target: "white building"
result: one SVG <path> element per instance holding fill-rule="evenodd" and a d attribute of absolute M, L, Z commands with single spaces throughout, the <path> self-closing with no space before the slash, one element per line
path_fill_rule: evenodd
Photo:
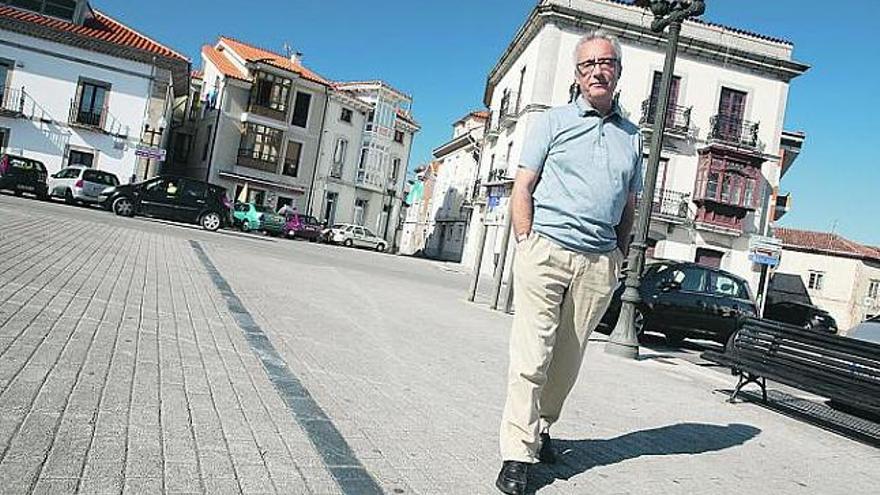
<path fill-rule="evenodd" d="M 746 278 L 755 291 L 759 285 L 760 267 L 749 260 L 749 237 L 766 231 L 772 215 L 768 215 L 783 167 L 780 145 L 789 83 L 809 68 L 793 60 L 791 42 L 691 19 L 683 24 L 672 95 L 666 118 L 667 132 L 658 176 L 651 224 L 649 257 L 695 261 L 727 269 Z M 498 256 L 511 181 L 516 171 L 521 148 L 537 112 L 569 102 L 574 78 L 573 51 L 579 38 L 589 31 L 600 28 L 619 37 L 622 45 L 623 70 L 618 87 L 620 105 L 630 120 L 640 124 L 646 137 L 646 157 L 665 51 L 665 38 L 649 30 L 653 16 L 647 11 L 615 0 L 540 0 L 489 75 L 484 100 L 492 112 L 481 162 L 480 178 L 486 189 L 478 199 L 485 204 L 475 208 L 464 262 L 473 264 L 478 228 L 483 221 L 489 226 L 482 270 L 490 273 Z M 788 166 L 796 153 L 788 153 Z"/>
<path fill-rule="evenodd" d="M 174 97 L 186 95 L 190 63 L 184 56 L 91 7 L 86 0 L 10 1 L 0 4 L 0 150 L 42 161 L 51 174 L 67 165 L 80 164 L 114 173 L 124 182 L 134 178 L 142 179 L 160 172 L 160 162 L 137 157 L 137 146 L 164 148 L 170 134 L 168 130 Z"/>
<path fill-rule="evenodd" d="M 770 284 L 769 302 L 783 300 L 804 302 L 818 306 L 828 311 L 835 319 L 841 334 L 865 319 L 880 314 L 880 248 L 863 245 L 835 234 L 808 231 L 786 228 L 775 228 L 775 235 L 783 241 L 783 252 Z"/>
<path fill-rule="evenodd" d="M 433 191 L 441 169 L 441 164 L 437 161 L 433 161 L 427 164 L 416 168 L 415 175 L 409 195 L 406 199 L 408 205 L 404 219 L 399 252 L 405 255 L 424 255 L 429 234 L 430 212 Z"/>
<path fill-rule="evenodd" d="M 423 247 L 425 256 L 440 260 L 461 261 L 468 225 L 470 219 L 475 188 L 479 186 L 476 181 L 479 164 L 480 149 L 488 115 L 487 111 L 476 111 L 468 114 L 453 124 L 453 135 L 451 139 L 433 150 L 438 172 L 434 181 L 427 211 L 425 228 L 423 234 L 425 238 Z"/>
<path fill-rule="evenodd" d="M 381 81 L 334 83 L 321 146 L 321 157 L 311 207 L 317 217 L 330 223 L 353 223 L 365 226 L 381 237 L 387 240 L 395 251 L 399 245 L 405 211 L 403 206 L 406 175 L 413 139 L 420 128 L 411 115 L 412 97 Z M 350 122 L 344 116 L 355 115 Z"/>
<path fill-rule="evenodd" d="M 220 37 L 216 44 L 202 46 L 202 83 L 196 86 L 194 110 L 190 114 L 194 119 L 194 125 L 182 127 L 174 139 L 188 142 L 188 146 L 175 144 L 175 148 L 187 149 L 186 174 L 226 187 L 230 195 L 279 209 L 286 203 L 305 210 L 308 204 L 308 194 L 312 185 L 324 121 L 332 83 L 302 65 L 298 54 L 283 56 L 228 37 Z"/>
<path fill-rule="evenodd" d="M 193 123 L 181 127 L 176 134 L 175 163 L 182 162 L 187 175 L 203 178 L 227 188 L 234 197 L 266 205 L 277 210 L 287 203 L 328 223 L 356 223 L 368 227 L 392 245 L 399 230 L 404 181 L 413 135 L 420 129 L 410 115 L 412 98 L 380 81 L 341 83 L 331 81 L 304 67 L 299 52 L 286 56 L 227 37 L 220 37 L 215 45 L 205 45 L 202 50 L 203 69 L 194 84 L 190 116 Z"/>

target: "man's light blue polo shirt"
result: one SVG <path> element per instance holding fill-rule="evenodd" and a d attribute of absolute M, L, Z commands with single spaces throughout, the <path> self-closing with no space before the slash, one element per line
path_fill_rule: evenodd
<path fill-rule="evenodd" d="M 604 118 L 580 96 L 574 103 L 550 109 L 538 115 L 526 137 L 519 165 L 538 173 L 540 178 L 533 194 L 534 207 L 533 230 L 572 251 L 598 253 L 610 252 L 618 246 L 615 227 L 619 224 L 628 196 L 640 192 L 642 187 L 642 140 L 638 127 L 620 115 L 619 109 L 616 105 L 613 112 Z"/>

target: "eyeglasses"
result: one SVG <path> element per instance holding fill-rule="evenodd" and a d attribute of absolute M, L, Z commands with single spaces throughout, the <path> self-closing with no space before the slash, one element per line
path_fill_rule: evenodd
<path fill-rule="evenodd" d="M 582 77 L 593 72 L 597 68 L 604 70 L 616 69 L 619 63 L 619 58 L 598 58 L 600 59 L 585 60 L 576 64 L 576 68 Z"/>

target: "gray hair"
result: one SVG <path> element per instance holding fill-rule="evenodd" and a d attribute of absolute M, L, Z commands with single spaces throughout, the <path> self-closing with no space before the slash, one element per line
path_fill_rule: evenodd
<path fill-rule="evenodd" d="M 611 44 L 618 62 L 618 68 L 622 67 L 622 53 L 620 44 L 617 38 L 606 31 L 599 29 L 587 33 L 586 35 L 582 36 L 576 45 L 573 54 L 574 65 L 577 65 L 578 52 L 583 45 L 591 41 L 598 39 L 605 40 Z"/>

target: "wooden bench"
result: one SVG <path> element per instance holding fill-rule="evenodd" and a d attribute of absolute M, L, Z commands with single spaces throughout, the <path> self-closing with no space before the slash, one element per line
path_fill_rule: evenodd
<path fill-rule="evenodd" d="M 701 354 L 704 359 L 730 367 L 740 378 L 729 400 L 733 401 L 744 386 L 751 382 L 761 387 L 763 401 L 767 401 L 766 378 L 833 400 L 837 403 L 875 414 L 880 414 L 880 345 L 804 329 L 773 321 L 750 318 L 732 336 L 723 352 L 708 351 Z"/>

